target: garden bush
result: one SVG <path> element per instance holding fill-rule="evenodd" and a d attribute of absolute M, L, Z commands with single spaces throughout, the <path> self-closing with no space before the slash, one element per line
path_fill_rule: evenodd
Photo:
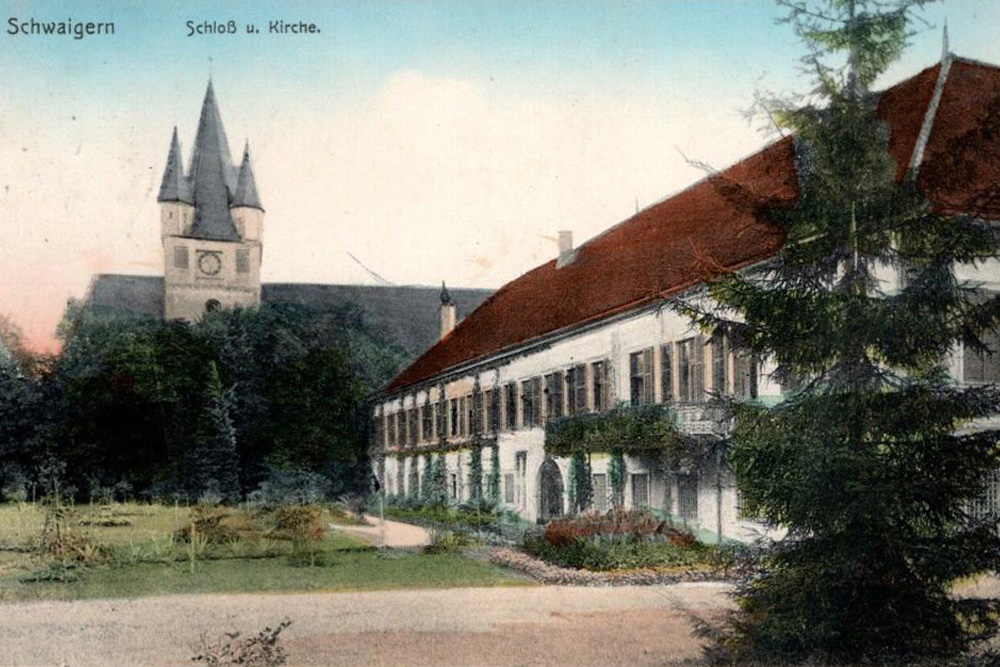
<path fill-rule="evenodd" d="M 697 542 L 690 531 L 669 524 L 644 511 L 613 510 L 604 514 L 594 513 L 552 521 L 541 534 L 529 533 L 522 544 L 526 552 L 548 562 L 561 566 L 600 571 L 697 565 L 709 563 L 714 550 Z"/>
<path fill-rule="evenodd" d="M 554 546 L 566 546 L 574 540 L 587 538 L 613 540 L 629 537 L 642 540 L 654 536 L 659 536 L 680 547 L 690 547 L 695 545 L 696 539 L 688 529 L 675 526 L 669 522 L 661 520 L 647 511 L 615 509 L 603 514 L 594 512 L 557 520 L 548 524 L 545 531 L 545 539 Z"/>
<path fill-rule="evenodd" d="M 259 532 L 254 527 L 249 516 L 224 509 L 199 505 L 192 508 L 191 513 L 191 519 L 175 532 L 175 539 L 190 544 L 192 537 L 192 527 L 198 539 L 211 544 L 222 544 L 246 537 L 259 536 Z"/>

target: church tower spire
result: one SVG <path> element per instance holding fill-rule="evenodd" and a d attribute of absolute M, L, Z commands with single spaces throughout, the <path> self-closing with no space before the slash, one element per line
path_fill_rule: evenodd
<path fill-rule="evenodd" d="M 161 203 L 171 201 L 185 201 L 185 180 L 180 146 L 178 138 L 177 127 L 174 126 L 172 138 L 157 200 Z"/>
<path fill-rule="evenodd" d="M 242 161 L 239 171 L 234 199 L 232 204 L 233 208 L 240 207 L 251 207 L 263 210 L 260 200 L 255 181 L 254 173 L 252 168 L 249 145 L 249 140 L 245 145 Z"/>
<path fill-rule="evenodd" d="M 233 164 L 213 85 L 210 78 L 204 97 L 189 166 L 185 174 L 176 127 L 174 131 L 158 199 L 161 204 L 162 239 L 164 250 L 164 319 L 198 320 L 205 312 L 221 308 L 250 307 L 261 303 L 260 268 L 262 256 L 262 232 L 264 211 L 261 205 L 247 145 L 239 168 Z"/>
<path fill-rule="evenodd" d="M 195 237 L 218 240 L 238 240 L 236 228 L 229 210 L 233 192 L 235 188 L 232 160 L 215 95 L 211 79 L 208 84 L 202 107 L 194 148 L 190 173 L 193 198 L 196 209 L 195 219 L 190 232 Z"/>

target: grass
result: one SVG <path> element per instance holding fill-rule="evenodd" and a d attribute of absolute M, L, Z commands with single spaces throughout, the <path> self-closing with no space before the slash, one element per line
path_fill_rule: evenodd
<path fill-rule="evenodd" d="M 102 556 L 89 565 L 65 565 L 39 555 L 32 547 L 38 542 L 44 520 L 43 508 L 27 505 L 0 505 L 0 601 L 157 596 L 202 593 L 263 593 L 380 590 L 396 588 L 494 586 L 526 583 L 523 578 L 507 570 L 451 552 L 436 554 L 397 552 L 382 554 L 356 537 L 330 530 L 313 547 L 315 559 L 294 553 L 291 543 L 258 537 L 237 539 L 218 544 L 197 544 L 193 568 L 190 559 L 191 545 L 173 537 L 176 530 L 191 521 L 189 508 L 158 505 L 117 504 L 109 508 L 77 506 L 69 523 L 72 530 L 100 548 Z M 80 521 L 110 516 L 127 518 L 131 524 L 114 526 L 80 525 Z M 336 509 L 323 512 L 323 523 L 338 522 L 342 518 Z"/>

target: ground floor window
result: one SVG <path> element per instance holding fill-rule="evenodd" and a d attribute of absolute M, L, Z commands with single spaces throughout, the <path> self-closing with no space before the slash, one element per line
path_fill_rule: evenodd
<path fill-rule="evenodd" d="M 643 473 L 641 474 L 631 474 L 632 496 L 632 505 L 634 509 L 648 508 L 649 504 L 649 478 L 648 474 Z"/>
<path fill-rule="evenodd" d="M 608 511 L 608 483 L 606 474 L 594 474 L 592 477 L 593 481 L 594 499 L 594 507 L 598 512 L 603 513 Z"/>
<path fill-rule="evenodd" d="M 450 494 L 451 498 L 456 499 L 458 498 L 458 477 L 457 473 L 450 473 Z"/>
<path fill-rule="evenodd" d="M 512 473 L 504 474 L 504 502 L 508 504 L 513 504 L 515 500 L 514 495 L 514 476 Z"/>
<path fill-rule="evenodd" d="M 677 482 L 678 486 L 678 511 L 682 519 L 686 521 L 693 521 L 697 520 L 698 512 L 698 479 L 696 475 L 688 474 L 678 476 Z"/>
<path fill-rule="evenodd" d="M 410 458 L 410 465 L 408 487 L 407 491 L 410 496 L 415 497 L 419 497 L 419 477 L 418 460 L 415 458 Z"/>
<path fill-rule="evenodd" d="M 997 469 L 988 475 L 982 495 L 975 501 L 970 504 L 969 512 L 973 519 L 978 520 L 985 520 L 989 519 L 996 520 L 1000 519 L 1000 469 Z"/>

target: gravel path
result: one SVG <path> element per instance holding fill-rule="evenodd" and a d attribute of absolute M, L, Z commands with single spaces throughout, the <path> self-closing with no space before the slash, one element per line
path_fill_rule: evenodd
<path fill-rule="evenodd" d="M 698 642 L 690 636 L 692 614 L 711 616 L 728 605 L 725 584 L 700 583 L 669 586 L 598 588 L 565 587 L 481 588 L 286 595 L 207 595 L 115 600 L 36 602 L 0 605 L 0 666 L 63 665 L 74 667 L 191 665 L 192 648 L 203 633 L 213 639 L 223 632 L 241 629 L 246 635 L 289 617 L 294 623 L 282 636 L 291 665 L 337 665 L 419 667 L 432 665 L 493 666 L 660 666 L 699 656 Z"/>
<path fill-rule="evenodd" d="M 365 526 L 329 523 L 331 529 L 340 531 L 357 536 L 376 546 L 385 546 L 393 548 L 409 548 L 425 546 L 430 544 L 430 533 L 424 528 L 410 524 L 389 520 L 385 520 L 384 545 L 381 524 L 379 517 L 365 514 L 364 517 L 370 525 Z"/>

